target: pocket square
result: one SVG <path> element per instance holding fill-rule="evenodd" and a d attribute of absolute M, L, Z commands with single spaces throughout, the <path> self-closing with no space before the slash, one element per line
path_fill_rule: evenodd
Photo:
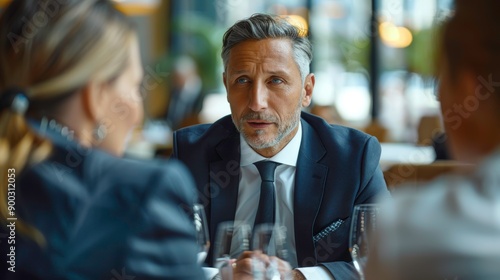
<path fill-rule="evenodd" d="M 327 236 L 331 233 L 338 229 L 345 221 L 346 220 L 339 219 L 328 226 L 321 231 L 313 237 L 313 241 L 316 242 Z"/>

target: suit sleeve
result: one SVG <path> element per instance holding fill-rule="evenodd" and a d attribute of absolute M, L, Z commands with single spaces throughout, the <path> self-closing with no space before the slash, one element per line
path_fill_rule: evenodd
<path fill-rule="evenodd" d="M 362 159 L 360 169 L 361 183 L 355 204 L 375 203 L 381 199 L 390 196 L 387 187 L 384 177 L 379 164 L 380 160 L 381 148 L 378 140 L 374 137 L 370 137 L 366 143 Z"/>
<path fill-rule="evenodd" d="M 390 196 L 381 170 L 379 166 L 381 148 L 376 138 L 370 137 L 365 144 L 361 160 L 360 171 L 359 169 L 361 181 L 356 198 L 355 204 L 376 203 L 379 199 L 388 197 Z M 335 280 L 356 280 L 360 279 L 358 274 L 352 262 L 337 261 L 335 262 L 321 263 L 332 275 Z"/>
<path fill-rule="evenodd" d="M 194 226 L 186 211 L 190 210 L 196 198 L 194 190 L 194 184 L 186 168 L 179 163 L 171 160 L 167 165 L 151 176 L 147 190 L 144 194 L 141 203 L 140 211 L 141 227 L 138 231 L 130 240 L 130 252 L 127 256 L 126 265 L 132 270 L 131 275 L 136 275 L 138 279 L 204 279 L 202 268 L 197 264 L 197 249 Z"/>

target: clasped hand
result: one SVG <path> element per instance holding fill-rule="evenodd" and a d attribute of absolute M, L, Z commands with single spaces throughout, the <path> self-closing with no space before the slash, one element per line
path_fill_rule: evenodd
<path fill-rule="evenodd" d="M 266 279 L 292 279 L 292 272 L 290 264 L 287 262 L 274 256 L 270 256 L 254 251 L 245 251 L 240 255 L 238 259 L 232 259 L 227 266 L 221 268 L 220 272 L 223 280 L 230 280 L 228 279 L 241 280 Z"/>

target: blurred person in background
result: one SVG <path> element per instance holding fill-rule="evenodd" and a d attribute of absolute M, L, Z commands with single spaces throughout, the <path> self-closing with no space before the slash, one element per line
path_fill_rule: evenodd
<path fill-rule="evenodd" d="M 192 179 L 184 165 L 174 161 L 157 163 L 135 161 L 122 158 L 128 135 L 135 126 L 140 124 L 143 116 L 142 99 L 139 91 L 143 75 L 136 32 L 128 19 L 115 9 L 111 1 L 101 0 L 75 0 L 53 1 L 15 0 L 2 12 L 0 22 L 0 209 L 5 239 L 0 239 L 1 279 L 116 279 L 204 279 L 203 271 L 197 263 L 197 249 L 194 226 L 186 211 L 196 200 Z"/>
<path fill-rule="evenodd" d="M 500 279 L 500 130 L 498 126 L 500 118 L 500 0 L 456 0 L 454 13 L 444 26 L 440 43 L 440 56 L 438 60 L 439 98 L 451 155 L 459 161 L 476 164 L 473 174 L 445 175 L 425 186 L 420 186 L 416 189 L 400 189 L 394 195 L 394 202 L 387 205 L 380 228 L 380 239 L 369 259 L 369 264 L 366 274 L 368 279 L 386 280 L 397 279 L 452 279 L 457 280 L 476 279 Z"/>
<path fill-rule="evenodd" d="M 179 129 L 189 123 L 191 119 L 194 123 L 198 123 L 197 116 L 200 110 L 200 102 L 202 87 L 202 81 L 199 75 L 196 63 L 190 56 L 182 56 L 177 58 L 174 64 L 171 83 L 171 89 L 170 96 L 166 118 L 167 122 L 173 130 Z"/>
<path fill-rule="evenodd" d="M 381 147 L 375 138 L 354 129 L 328 124 L 323 119 L 301 111 L 310 105 L 316 77 L 310 71 L 312 47 L 308 39 L 300 34 L 298 29 L 281 17 L 262 14 L 256 14 L 235 24 L 227 30 L 223 38 L 222 56 L 224 67 L 223 80 L 232 113 L 211 124 L 203 124 L 175 131 L 173 157 L 178 158 L 184 162 L 195 176 L 201 203 L 205 203 L 210 226 L 210 237 L 214 236 L 219 223 L 227 221 L 257 225 L 258 204 L 265 200 L 260 187 L 262 180 L 257 167 L 264 161 L 273 161 L 277 167 L 272 175 L 276 178 L 269 201 L 276 206 L 272 211 L 276 224 L 287 228 L 289 254 L 287 259 L 293 268 L 300 269 L 293 271 L 295 279 L 358 279 L 348 249 L 348 238 L 352 211 L 355 205 L 374 201 L 378 195 L 387 195 L 387 189 L 379 164 Z M 239 254 L 237 244 L 233 244 L 232 258 L 240 257 L 236 262 L 235 275 L 244 279 L 251 276 L 250 253 Z M 280 268 L 287 267 L 281 261 Z"/>

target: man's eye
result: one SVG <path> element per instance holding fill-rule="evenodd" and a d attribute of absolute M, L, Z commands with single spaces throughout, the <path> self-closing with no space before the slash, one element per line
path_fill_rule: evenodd
<path fill-rule="evenodd" d="M 235 81 L 240 84 L 247 83 L 248 81 L 248 79 L 246 78 L 239 78 Z"/>
<path fill-rule="evenodd" d="M 271 81 L 273 84 L 279 84 L 283 83 L 283 80 L 278 78 L 272 78 Z"/>

